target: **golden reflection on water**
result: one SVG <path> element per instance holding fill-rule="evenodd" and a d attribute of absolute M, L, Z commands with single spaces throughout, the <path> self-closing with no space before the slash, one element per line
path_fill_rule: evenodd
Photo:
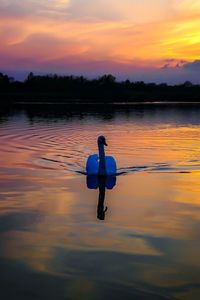
<path fill-rule="evenodd" d="M 28 140 L 19 134 L 20 124 L 15 127 L 1 127 L 1 138 L 2 146 L 0 160 L 1 165 L 0 176 L 0 210 L 1 238 L 0 257 L 6 259 L 23 263 L 36 272 L 60 277 L 72 278 L 65 291 L 75 299 L 80 299 L 81 293 L 94 297 L 97 284 L 102 281 L 108 284 L 118 284 L 143 290 L 143 284 L 147 290 L 179 299 L 198 299 L 200 291 L 200 262 L 199 258 L 200 244 L 200 183 L 200 165 L 199 161 L 200 139 L 200 126 L 174 126 L 165 123 L 149 125 L 125 120 L 116 124 L 96 122 L 96 129 L 91 128 L 90 120 L 65 128 L 62 124 L 48 127 L 48 135 L 46 125 L 40 125 L 42 131 Z M 75 172 L 84 169 L 85 160 L 90 152 L 96 149 L 95 138 L 103 127 L 109 142 L 108 153 L 114 153 L 119 167 L 126 171 L 125 175 L 118 176 L 116 186 L 111 190 L 106 190 L 105 204 L 108 208 L 104 221 L 97 219 L 98 190 L 87 189 L 85 176 Z M 105 262 L 105 272 L 100 275 L 97 266 L 103 255 Z M 29 130 L 38 131 L 24 122 L 27 138 Z M 23 150 L 14 147 L 23 141 Z M 45 140 L 53 145 L 45 145 Z M 65 131 L 69 130 L 69 138 Z M 8 133 L 12 131 L 12 138 Z M 88 260 L 87 255 L 93 258 Z M 79 138 L 81 145 L 77 144 Z M 115 254 L 120 257 L 115 259 Z"/>

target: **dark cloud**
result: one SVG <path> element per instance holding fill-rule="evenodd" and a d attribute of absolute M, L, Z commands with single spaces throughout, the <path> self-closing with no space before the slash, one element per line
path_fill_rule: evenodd
<path fill-rule="evenodd" d="M 196 60 L 190 63 L 185 63 L 183 67 L 184 69 L 189 71 L 200 72 L 200 60 Z"/>
<path fill-rule="evenodd" d="M 160 68 L 163 69 L 168 69 L 170 65 L 171 64 L 167 63 L 165 64 Z"/>
<path fill-rule="evenodd" d="M 172 58 L 168 58 L 163 61 L 164 63 L 164 65 L 160 68 L 163 69 L 182 68 L 185 63 L 187 63 L 187 61 L 179 59 Z"/>

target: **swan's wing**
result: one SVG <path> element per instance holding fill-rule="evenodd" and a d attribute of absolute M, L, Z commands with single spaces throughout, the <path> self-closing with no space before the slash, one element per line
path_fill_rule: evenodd
<path fill-rule="evenodd" d="M 98 156 L 97 154 L 92 154 L 94 155 L 90 155 L 87 160 L 86 165 L 86 169 L 87 175 L 94 175 L 98 174 L 99 165 Z"/>
<path fill-rule="evenodd" d="M 114 158 L 111 156 L 107 156 L 105 157 L 106 163 L 106 171 L 107 175 L 112 175 L 116 174 L 117 170 L 116 162 Z"/>

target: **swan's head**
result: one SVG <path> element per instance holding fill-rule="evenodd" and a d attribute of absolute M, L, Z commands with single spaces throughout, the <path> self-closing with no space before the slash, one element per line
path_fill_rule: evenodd
<path fill-rule="evenodd" d="M 106 146 L 107 146 L 106 140 L 104 136 L 99 136 L 97 140 L 98 145 L 102 144 Z"/>

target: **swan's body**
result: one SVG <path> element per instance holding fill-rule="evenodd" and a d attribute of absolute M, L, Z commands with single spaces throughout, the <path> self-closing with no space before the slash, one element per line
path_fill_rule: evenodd
<path fill-rule="evenodd" d="M 115 159 L 111 156 L 105 156 L 105 172 L 103 169 L 103 172 L 99 171 L 99 157 L 97 154 L 93 154 L 88 157 L 86 165 L 86 169 L 87 175 L 115 175 L 116 173 L 116 164 Z"/>
<path fill-rule="evenodd" d="M 107 146 L 105 138 L 106 137 L 100 136 L 97 141 L 98 143 L 99 155 L 97 154 L 90 155 L 87 160 L 86 167 L 87 176 L 88 175 L 116 175 L 116 169 L 117 171 L 116 163 L 115 159 L 111 156 L 105 156 L 104 145 Z"/>

